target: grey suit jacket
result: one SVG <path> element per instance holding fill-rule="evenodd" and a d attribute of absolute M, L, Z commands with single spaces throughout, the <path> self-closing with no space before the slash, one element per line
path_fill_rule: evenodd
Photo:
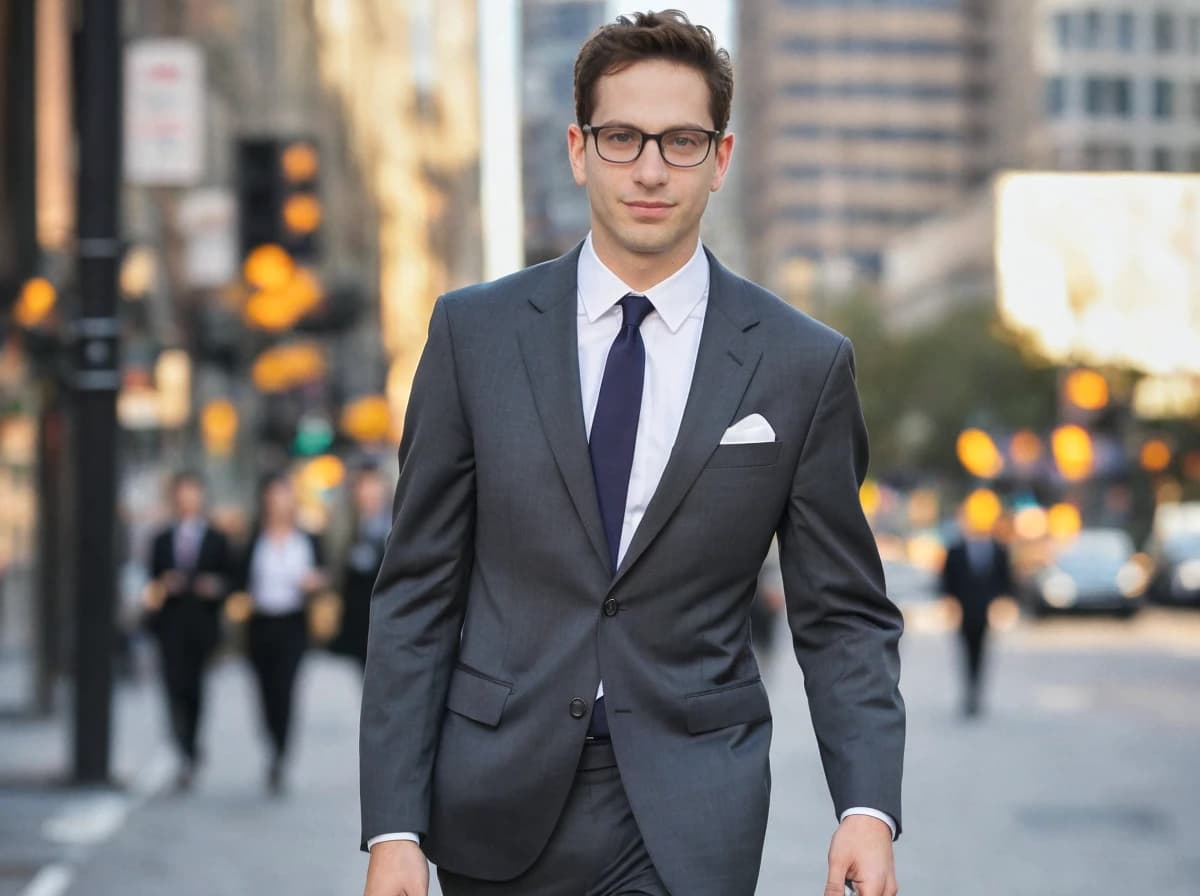
<path fill-rule="evenodd" d="M 655 867 L 672 892 L 689 896 L 749 896 L 755 889 L 768 812 L 770 709 L 751 646 L 748 615 L 759 569 L 774 533 L 779 533 L 789 621 L 835 810 L 867 805 L 899 818 L 905 713 L 898 687 L 901 616 L 885 594 L 881 564 L 857 494 L 867 466 L 867 438 L 854 383 L 852 351 L 846 339 L 721 266 L 710 254 L 711 292 L 691 390 L 673 453 L 616 576 L 610 570 L 589 458 L 578 375 L 576 250 L 564 257 L 439 299 L 414 384 L 402 441 L 394 525 L 373 597 L 361 726 L 362 842 L 382 832 L 419 831 L 430 859 L 454 872 L 484 879 L 510 880 L 531 866 L 545 846 L 568 795 L 601 678 L 622 781 Z M 764 415 L 778 434 L 775 443 L 719 446 L 724 429 L 751 412 Z"/>

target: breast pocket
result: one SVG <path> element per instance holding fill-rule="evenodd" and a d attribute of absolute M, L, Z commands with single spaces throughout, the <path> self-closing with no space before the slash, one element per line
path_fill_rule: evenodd
<path fill-rule="evenodd" d="M 778 441 L 757 443 L 720 445 L 712 455 L 707 465 L 708 469 L 765 466 L 773 464 L 778 460 L 782 443 Z"/>

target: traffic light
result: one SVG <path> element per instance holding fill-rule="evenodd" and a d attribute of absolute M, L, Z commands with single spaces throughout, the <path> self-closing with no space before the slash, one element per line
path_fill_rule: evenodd
<path fill-rule="evenodd" d="M 265 245 L 279 246 L 298 263 L 313 263 L 319 255 L 323 209 L 319 195 L 319 153 L 315 141 L 304 137 L 289 138 L 267 137 L 241 139 L 238 144 L 238 185 L 241 257 L 244 261 L 254 250 Z"/>

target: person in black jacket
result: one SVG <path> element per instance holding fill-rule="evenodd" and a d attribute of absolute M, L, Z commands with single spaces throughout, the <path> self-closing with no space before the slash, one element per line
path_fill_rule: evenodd
<path fill-rule="evenodd" d="M 298 527 L 296 516 L 296 499 L 290 481 L 283 475 L 272 475 L 265 480 L 260 493 L 260 514 L 258 524 L 244 554 L 240 583 L 252 601 L 253 612 L 249 621 L 248 638 L 249 657 L 259 686 L 263 719 L 272 749 L 267 782 L 268 790 L 275 795 L 283 791 L 284 765 L 289 747 L 295 684 L 303 655 L 308 645 L 306 606 L 307 596 L 325 586 L 320 545 L 316 537 Z"/>
<path fill-rule="evenodd" d="M 334 652 L 354 658 L 365 669 L 371 595 L 381 564 L 391 526 L 389 486 L 382 472 L 374 466 L 367 466 L 360 471 L 354 480 L 352 493 L 353 513 L 351 537 L 343 558 L 341 590 L 343 608 L 340 631 L 330 647 Z"/>
<path fill-rule="evenodd" d="M 988 628 L 988 611 L 995 598 L 1012 594 L 1012 581 L 1008 549 L 993 536 L 991 527 L 971 519 L 965 512 L 961 517 L 962 538 L 948 549 L 941 579 L 941 592 L 955 600 L 961 609 L 960 633 L 964 654 L 965 687 L 964 714 L 970 718 L 979 714 L 985 646 Z"/>
<path fill-rule="evenodd" d="M 174 521 L 154 538 L 151 559 L 151 582 L 147 592 L 148 627 L 157 638 L 172 733 L 182 759 L 176 787 L 185 791 L 192 786 L 199 755 L 197 741 L 203 703 L 203 682 L 206 665 L 219 639 L 221 606 L 230 589 L 233 566 L 229 541 L 205 517 L 205 490 L 203 480 L 195 473 L 183 472 L 173 477 L 170 491 Z"/>

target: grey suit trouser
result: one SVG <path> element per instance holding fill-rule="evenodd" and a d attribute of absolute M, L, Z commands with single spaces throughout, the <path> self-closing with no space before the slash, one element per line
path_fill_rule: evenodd
<path fill-rule="evenodd" d="M 670 896 L 651 863 L 623 788 L 611 745 L 605 742 L 587 742 L 566 805 L 547 846 L 531 868 L 515 880 L 503 882 L 479 881 L 439 869 L 438 876 L 444 896 Z"/>

